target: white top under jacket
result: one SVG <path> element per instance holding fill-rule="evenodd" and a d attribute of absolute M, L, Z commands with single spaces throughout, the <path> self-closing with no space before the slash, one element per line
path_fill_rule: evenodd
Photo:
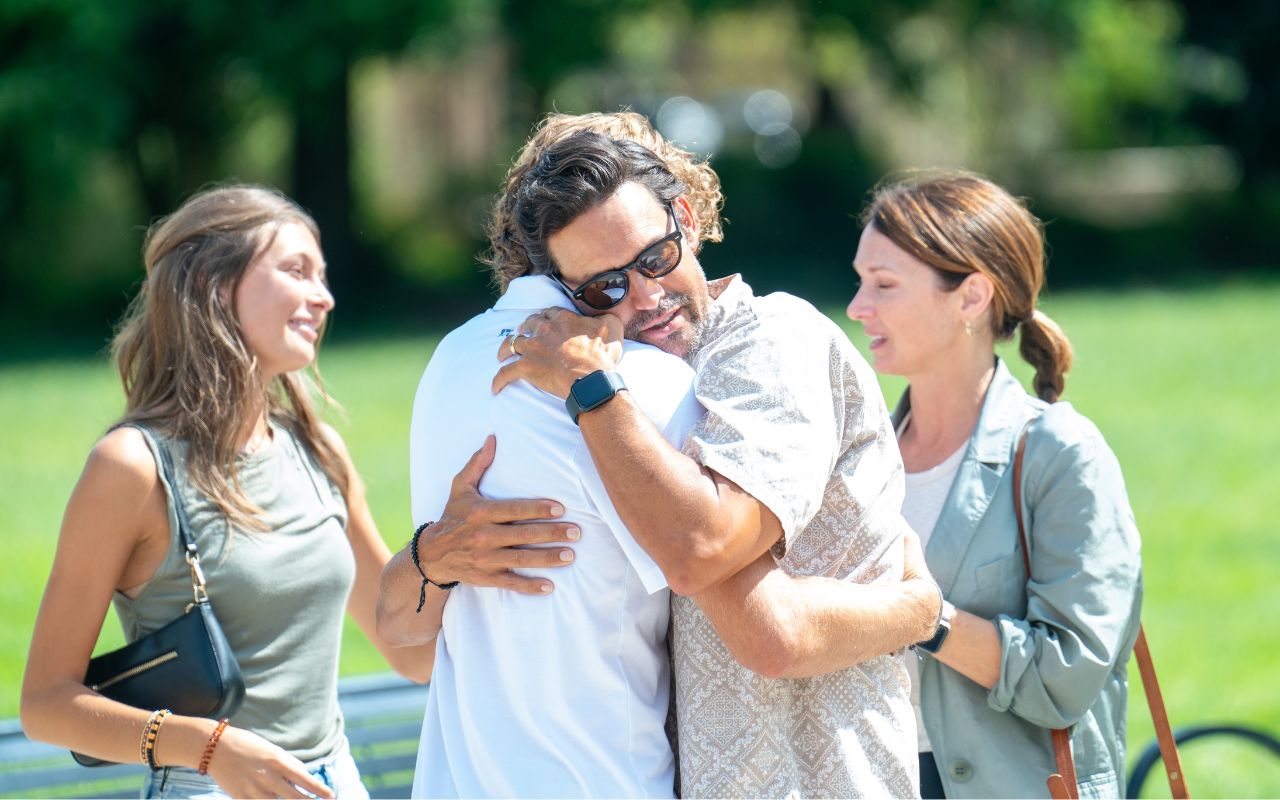
<path fill-rule="evenodd" d="M 903 506 L 903 517 L 919 536 L 922 548 L 926 547 L 942 511 L 968 445 L 968 439 L 940 464 L 919 472 L 905 474 L 905 494 Z M 906 659 L 912 687 L 911 695 L 917 726 L 917 745 L 920 752 L 932 752 L 920 707 L 920 686 L 918 656 L 917 652 L 911 652 Z M 905 423 L 899 429 L 899 436 L 905 428 Z"/>
<path fill-rule="evenodd" d="M 582 533 L 572 566 L 525 573 L 546 575 L 556 586 L 551 596 L 535 596 L 463 585 L 453 589 L 446 605 L 423 726 L 412 796 L 418 797 L 673 797 L 674 759 L 664 728 L 671 691 L 667 646 L 669 591 L 660 569 L 634 541 L 614 510 L 581 436 L 560 400 L 521 381 L 492 396 L 489 384 L 500 365 L 495 356 L 502 340 L 530 314 L 549 306 L 573 307 L 548 277 L 532 276 L 515 279 L 494 307 L 445 336 L 431 357 L 416 394 L 410 436 L 411 490 L 414 524 L 437 519 L 446 503 L 452 479 L 490 432 L 497 436 L 497 456 L 479 486 L 488 498 L 549 498 L 561 502 Z M 681 360 L 644 344 L 627 342 L 619 368 L 631 395 L 677 448 L 703 412 L 692 392 L 693 371 Z"/>

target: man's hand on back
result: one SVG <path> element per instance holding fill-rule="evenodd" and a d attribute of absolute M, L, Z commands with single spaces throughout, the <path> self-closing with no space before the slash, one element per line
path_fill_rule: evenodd
<path fill-rule="evenodd" d="M 552 581 L 518 575 L 510 570 L 517 568 L 545 568 L 566 566 L 574 560 L 572 548 L 528 547 L 533 545 L 576 541 L 580 534 L 576 526 L 569 522 L 528 522 L 557 518 L 565 512 L 559 504 L 548 500 L 489 500 L 479 494 L 478 483 L 492 461 L 496 450 L 496 438 L 490 435 L 483 446 L 454 479 L 449 500 L 440 519 L 424 531 L 419 542 L 419 562 L 432 582 L 442 584 L 458 581 L 469 585 L 503 588 L 527 594 L 545 594 L 552 591 Z"/>
<path fill-rule="evenodd" d="M 621 357 L 623 332 L 621 321 L 613 315 L 583 316 L 563 308 L 549 308 L 527 318 L 518 328 L 519 335 L 504 339 L 497 354 L 498 360 L 506 360 L 516 355 L 516 359 L 500 368 L 493 380 L 492 389 L 495 394 L 511 382 L 522 379 L 559 398 L 566 398 L 574 381 L 597 370 L 614 370 Z"/>

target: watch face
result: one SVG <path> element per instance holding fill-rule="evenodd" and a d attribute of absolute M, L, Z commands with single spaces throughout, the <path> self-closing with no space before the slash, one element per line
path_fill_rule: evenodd
<path fill-rule="evenodd" d="M 593 408 L 613 396 L 617 390 L 608 379 L 607 373 L 600 371 L 596 371 L 576 381 L 572 387 L 573 394 L 584 411 Z"/>
<path fill-rule="evenodd" d="M 937 653 L 949 633 L 950 629 L 949 623 L 945 621 L 941 621 L 933 636 L 929 640 L 917 643 L 917 647 L 930 653 Z"/>
<path fill-rule="evenodd" d="M 606 402 L 616 395 L 618 391 L 626 388 L 620 376 L 616 373 L 598 370 L 575 381 L 571 386 L 569 395 L 566 399 L 566 407 L 575 423 L 582 412 L 590 411 Z"/>

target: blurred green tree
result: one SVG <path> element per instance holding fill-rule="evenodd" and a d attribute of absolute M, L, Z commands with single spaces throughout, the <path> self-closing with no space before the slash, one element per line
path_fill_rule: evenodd
<path fill-rule="evenodd" d="M 223 2 L 30 0 L 0 5 L 0 113 L 0 261 L 0 276 L 12 287 L 1 302 L 13 309 L 71 308 L 114 311 L 118 297 L 102 302 L 101 285 L 120 287 L 122 259 L 104 259 L 96 246 L 68 239 L 68 232 L 119 230 L 104 241 L 118 253 L 125 241 L 138 243 L 137 221 L 164 214 L 199 186 L 224 177 L 269 181 L 286 187 L 319 220 L 331 258 L 362 267 L 334 275 L 352 295 L 385 290 L 390 278 L 384 262 L 361 249 L 353 233 L 350 167 L 350 71 L 353 61 L 374 53 L 399 53 L 425 32 L 451 24 L 464 0 L 330 0 L 319 5 L 299 2 Z M 241 145 L 261 132 L 264 118 L 277 133 L 260 159 L 244 158 Z M 117 196 L 103 196 L 104 182 Z"/>
<path fill-rule="evenodd" d="M 330 260 L 350 267 L 332 272 L 347 311 L 430 285 L 423 277 L 481 247 L 477 222 L 509 159 L 538 118 L 549 110 L 586 111 L 629 105 L 651 114 L 671 95 L 688 94 L 741 116 L 742 99 L 760 88 L 783 89 L 798 107 L 790 161 L 762 151 L 755 135 L 730 119 L 715 158 L 731 189 L 729 255 L 772 260 L 799 247 L 826 261 L 851 246 L 848 222 L 868 184 L 887 169 L 913 164 L 962 165 L 990 172 L 1062 219 L 1053 239 L 1102 243 L 1105 211 L 1147 227 L 1130 242 L 1149 263 L 1173 254 L 1185 260 L 1206 226 L 1183 226 L 1186 217 L 1222 222 L 1241 261 L 1265 250 L 1266 220 L 1280 213 L 1280 159 L 1267 144 L 1278 126 L 1277 19 L 1268 3 L 1250 0 L 1221 9 L 1205 0 L 909 0 L 892 4 L 847 0 L 431 0 L 375 0 L 179 2 L 175 0 L 17 0 L 0 5 L 0 331 L 44 320 L 46 328 L 72 321 L 99 332 L 117 315 L 137 270 L 142 225 L 208 181 L 233 178 L 278 184 L 317 214 Z M 414 79 L 448 81 L 475 64 L 485 64 L 465 96 L 433 94 L 417 116 L 458 114 L 468 102 L 490 108 L 444 138 L 395 144 L 434 152 L 430 189 L 410 198 L 370 186 L 367 167 L 352 160 L 370 148 L 362 68 L 371 64 L 414 65 L 381 84 L 401 93 Z M 1216 195 L 1175 207 L 1121 194 L 1097 199 L 1121 173 L 1105 155 L 1118 148 L 1151 150 L 1126 157 L 1159 178 L 1171 162 L 1192 179 L 1217 180 Z M 457 159 L 449 148 L 478 125 L 501 129 L 486 140 L 492 154 Z M 395 170 L 397 153 L 388 153 L 378 168 Z M 1241 191 L 1223 189 L 1238 171 Z"/>

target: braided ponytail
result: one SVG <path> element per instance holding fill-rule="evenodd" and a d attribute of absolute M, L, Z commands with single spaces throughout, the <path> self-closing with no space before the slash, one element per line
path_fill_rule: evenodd
<path fill-rule="evenodd" d="M 1065 388 L 1065 374 L 1071 367 L 1073 356 L 1071 344 L 1059 325 L 1039 309 L 1034 309 L 1030 318 L 1024 321 L 1021 326 L 1020 354 L 1036 371 L 1033 384 L 1037 396 L 1048 402 L 1055 402 L 1062 394 Z"/>

